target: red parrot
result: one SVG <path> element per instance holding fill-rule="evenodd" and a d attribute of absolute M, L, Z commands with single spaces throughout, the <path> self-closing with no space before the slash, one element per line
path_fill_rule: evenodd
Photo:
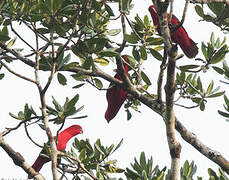
<path fill-rule="evenodd" d="M 73 125 L 68 128 L 64 130 L 60 133 L 59 133 L 58 137 L 57 146 L 57 150 L 60 151 L 65 150 L 66 146 L 66 145 L 70 139 L 74 136 L 78 134 L 83 133 L 81 126 L 77 125 Z M 43 148 L 36 160 L 32 166 L 35 171 L 38 172 L 39 172 L 43 165 L 51 160 L 47 157 L 40 154 L 46 154 L 46 150 L 44 149 Z"/>
<path fill-rule="evenodd" d="M 171 34 L 171 38 L 174 43 L 179 44 L 179 45 L 183 51 L 185 55 L 189 58 L 194 58 L 198 53 L 198 48 L 196 44 L 188 35 L 186 31 L 183 26 L 181 26 L 173 32 Z M 151 5 L 149 8 L 150 13 L 153 20 L 154 25 L 158 27 L 156 28 L 159 34 L 160 34 L 160 26 L 157 12 L 154 5 Z M 178 25 L 180 23 L 176 16 L 172 15 L 171 23 L 174 25 Z M 169 13 L 168 16 L 167 14 L 168 18 L 169 18 Z"/>
<path fill-rule="evenodd" d="M 106 96 L 108 104 L 107 110 L 106 110 L 105 114 L 105 118 L 109 124 L 109 121 L 113 119 L 116 115 L 124 102 L 126 100 L 127 96 L 127 92 L 124 91 L 121 87 L 114 85 L 111 83 L 108 90 L 107 91 Z M 128 74 L 129 66 L 125 63 L 123 63 L 124 67 L 125 73 Z M 120 72 L 117 72 L 114 77 L 121 81 L 122 81 L 122 79 L 119 73 Z M 127 62 L 129 62 L 127 55 L 122 55 L 122 58 Z"/>

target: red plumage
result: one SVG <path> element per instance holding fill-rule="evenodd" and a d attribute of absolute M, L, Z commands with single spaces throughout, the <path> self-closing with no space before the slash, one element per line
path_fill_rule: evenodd
<path fill-rule="evenodd" d="M 58 137 L 57 146 L 57 150 L 61 151 L 64 150 L 65 150 L 67 142 L 74 136 L 78 134 L 83 133 L 82 128 L 81 126 L 77 125 L 73 125 L 68 128 L 64 130 L 60 133 L 59 133 Z M 41 154 L 46 154 L 46 150 L 44 149 L 43 148 L 36 160 L 32 166 L 35 171 L 38 172 L 39 172 L 43 165 L 51 160 L 50 159 L 50 158 L 43 155 Z"/>
<path fill-rule="evenodd" d="M 198 53 L 198 48 L 196 44 L 188 35 L 186 31 L 183 26 L 181 26 L 173 32 L 171 33 L 171 37 L 172 41 L 176 43 L 180 46 L 184 53 L 188 58 L 194 58 Z M 153 20 L 154 25 L 158 27 L 156 28 L 159 34 L 160 34 L 160 26 L 157 12 L 153 4 L 149 8 L 150 13 Z M 173 14 L 171 21 L 171 22 L 173 25 L 177 25 L 180 23 L 178 19 Z M 169 15 L 168 16 L 169 18 Z"/>
<path fill-rule="evenodd" d="M 111 83 L 108 90 L 107 91 L 106 96 L 108 104 L 107 110 L 106 110 L 105 114 L 105 118 L 107 121 L 108 122 L 114 118 L 118 112 L 125 100 L 126 100 L 127 96 L 127 92 L 124 91 L 123 88 L 122 88 Z M 117 72 L 114 77 L 121 81 L 122 81 L 122 79 L 119 73 L 120 72 Z M 128 74 L 129 65 L 128 67 L 128 65 L 124 63 L 124 69 L 126 74 Z M 122 55 L 122 58 L 127 62 L 129 62 L 128 59 L 127 55 Z"/>

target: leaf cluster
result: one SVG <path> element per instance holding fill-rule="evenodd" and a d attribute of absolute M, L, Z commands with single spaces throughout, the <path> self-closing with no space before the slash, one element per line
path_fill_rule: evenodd
<path fill-rule="evenodd" d="M 100 139 L 97 139 L 95 143 L 92 145 L 88 139 L 84 140 L 78 140 L 76 137 L 73 143 L 72 147 L 70 152 L 68 152 L 71 156 L 76 157 L 78 157 L 81 163 L 86 169 L 96 177 L 101 180 L 105 179 L 110 180 L 116 179 L 114 178 L 109 178 L 109 174 L 114 173 L 120 173 L 124 172 L 124 170 L 116 166 L 116 160 L 115 160 L 110 159 L 110 156 L 122 145 L 123 139 L 116 145 L 112 144 L 110 146 L 106 146 L 102 145 Z M 65 158 L 66 160 L 72 164 L 74 164 L 75 163 L 71 160 L 67 158 Z M 75 179 L 80 179 L 80 175 L 76 175 Z M 89 179 L 88 177 L 83 175 L 84 180 L 85 179 Z"/>
<path fill-rule="evenodd" d="M 54 116 L 54 118 L 49 121 L 53 121 L 54 124 L 60 124 L 64 123 L 64 122 L 66 118 L 73 119 L 77 119 L 84 118 L 88 117 L 86 116 L 69 117 L 76 114 L 82 110 L 83 110 L 84 106 L 82 106 L 78 108 L 75 107 L 79 99 L 79 94 L 76 94 L 72 99 L 66 98 L 64 105 L 60 105 L 54 97 L 52 97 L 53 99 L 52 104 L 53 102 L 54 108 L 50 106 L 47 105 L 47 113 Z"/>
<path fill-rule="evenodd" d="M 219 86 L 215 88 L 214 87 L 214 81 L 211 81 L 207 87 L 208 88 L 203 89 L 203 84 L 199 75 L 197 78 L 197 74 L 188 74 L 183 71 L 180 71 L 182 72 L 176 74 L 176 81 L 177 87 L 180 91 L 180 93 L 181 97 L 191 99 L 193 103 L 197 104 L 197 107 L 199 107 L 201 111 L 205 110 L 205 104 L 207 103 L 207 99 L 209 98 L 213 98 L 218 97 L 224 94 L 226 92 L 222 91 L 219 91 L 220 87 Z"/>
<path fill-rule="evenodd" d="M 221 28 L 222 31 L 228 32 L 229 30 L 229 17 L 228 13 L 229 9 L 228 5 L 225 4 L 227 3 L 212 2 L 207 4 L 208 10 L 210 10 L 211 13 L 206 13 L 204 10 L 204 5 L 200 6 L 201 5 L 196 5 L 195 8 L 197 14 L 205 21 L 211 22 L 212 23 Z"/>

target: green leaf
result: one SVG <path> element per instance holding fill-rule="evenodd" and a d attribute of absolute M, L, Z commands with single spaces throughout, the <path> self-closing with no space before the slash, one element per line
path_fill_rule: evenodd
<path fill-rule="evenodd" d="M 86 83 L 83 83 L 79 84 L 75 86 L 71 87 L 74 89 L 76 89 L 81 87 Z"/>
<path fill-rule="evenodd" d="M 63 109 L 60 104 L 56 101 L 54 97 L 52 96 L 53 101 L 51 102 L 54 104 L 55 108 L 58 112 L 62 112 L 63 110 Z"/>
<path fill-rule="evenodd" d="M 139 38 L 133 33 L 129 34 L 131 35 L 125 34 L 124 35 L 124 40 L 128 42 L 129 43 L 134 44 L 138 43 Z"/>
<path fill-rule="evenodd" d="M 160 36 L 160 38 L 150 37 L 146 39 L 146 43 L 147 42 L 151 45 L 159 45 L 163 44 L 163 40 Z"/>
<path fill-rule="evenodd" d="M 211 93 L 211 92 L 213 88 L 214 82 L 212 80 L 208 87 L 206 93 L 207 94 Z"/>
<path fill-rule="evenodd" d="M 210 37 L 210 41 L 213 46 L 214 46 L 215 42 L 215 37 L 213 32 L 212 32 Z"/>
<path fill-rule="evenodd" d="M 12 118 L 20 120 L 24 120 L 22 118 L 9 112 L 9 114 Z"/>
<path fill-rule="evenodd" d="M 150 52 L 157 60 L 162 61 L 163 59 L 162 55 L 157 51 L 153 49 L 150 49 Z"/>
<path fill-rule="evenodd" d="M 142 173 L 143 180 L 148 180 L 147 175 L 145 170 L 143 170 Z"/>
<path fill-rule="evenodd" d="M 107 35 L 114 36 L 118 35 L 121 31 L 121 29 L 110 29 L 112 30 L 108 30 L 106 33 Z"/>
<path fill-rule="evenodd" d="M 206 60 L 208 60 L 209 59 L 207 51 L 207 49 L 206 45 L 202 42 L 201 47 L 202 52 Z"/>
<path fill-rule="evenodd" d="M 202 98 L 195 97 L 190 99 L 195 103 L 199 104 L 202 99 Z"/>
<path fill-rule="evenodd" d="M 76 94 L 67 104 L 67 109 L 71 108 L 69 107 L 74 107 L 77 102 L 78 102 L 79 98 L 79 94 Z"/>
<path fill-rule="evenodd" d="M 227 106 L 229 107 L 229 100 L 225 94 L 224 96 L 224 100 Z"/>
<path fill-rule="evenodd" d="M 58 69 L 60 69 L 63 65 L 68 63 L 69 62 L 71 58 L 71 54 L 68 54 L 66 57 L 62 58 L 62 59 L 58 64 Z"/>
<path fill-rule="evenodd" d="M 4 78 L 5 74 L 1 73 L 0 74 L 0 80 Z"/>
<path fill-rule="evenodd" d="M 224 95 L 225 91 L 221 91 L 223 92 L 214 93 L 216 94 L 212 94 L 208 96 L 207 97 L 207 98 L 211 98 L 218 97 Z"/>
<path fill-rule="evenodd" d="M 201 101 L 200 104 L 200 110 L 203 111 L 205 110 L 205 105 L 204 101 Z"/>
<path fill-rule="evenodd" d="M 110 16 L 114 16 L 113 10 L 112 9 L 109 5 L 105 4 L 105 8 L 106 10 Z"/>
<path fill-rule="evenodd" d="M 140 164 L 143 169 L 146 170 L 146 166 L 147 168 L 146 164 L 145 153 L 143 152 L 141 152 L 140 157 Z"/>
<path fill-rule="evenodd" d="M 120 149 L 120 147 L 123 143 L 123 137 L 115 148 L 112 153 L 114 153 L 119 147 Z"/>
<path fill-rule="evenodd" d="M 105 66 L 109 64 L 109 61 L 107 59 L 103 58 L 96 58 L 92 60 L 97 63 L 98 63 L 103 66 Z"/>
<path fill-rule="evenodd" d="M 151 83 L 147 75 L 142 71 L 141 72 L 141 76 L 143 80 L 147 85 L 151 85 Z"/>
<path fill-rule="evenodd" d="M 67 83 L 66 84 L 67 80 L 63 74 L 59 73 L 57 75 L 58 82 L 62 85 L 66 85 Z"/>
<path fill-rule="evenodd" d="M 197 80 L 197 84 L 196 88 L 199 90 L 200 90 L 201 93 L 203 93 L 202 83 L 200 77 L 198 77 Z"/>
<path fill-rule="evenodd" d="M 180 79 L 179 79 L 182 85 L 183 83 L 184 85 L 185 79 L 185 72 L 183 70 L 180 74 Z"/>
<path fill-rule="evenodd" d="M 129 109 L 126 110 L 127 114 L 127 120 L 130 120 L 132 117 L 132 115 L 130 111 L 129 110 Z"/>
<path fill-rule="evenodd" d="M 97 150 L 102 154 L 104 155 L 104 153 L 101 149 L 99 144 L 95 143 L 94 145 Z"/>
<path fill-rule="evenodd" d="M 210 62 L 211 64 L 215 64 L 218 63 L 223 60 L 225 56 L 228 51 L 227 50 L 227 45 L 225 45 L 219 49 L 214 55 L 211 59 Z"/>
<path fill-rule="evenodd" d="M 192 69 L 194 69 L 200 67 L 199 65 L 182 65 L 184 66 L 179 66 L 179 69 L 183 70 L 181 71 L 186 71 Z"/>
<path fill-rule="evenodd" d="M 141 58 L 144 60 L 148 59 L 147 58 L 147 54 L 146 49 L 142 46 L 141 45 L 139 50 L 141 55 Z"/>
<path fill-rule="evenodd" d="M 201 6 L 197 5 L 196 4 L 195 9 L 196 13 L 201 17 L 205 16 L 204 15 L 203 8 Z"/>
<path fill-rule="evenodd" d="M 15 42 L 17 38 L 16 36 L 15 38 L 14 38 L 11 40 L 10 41 L 7 45 L 7 47 L 11 47 Z"/>
<path fill-rule="evenodd" d="M 8 35 L 1 34 L 0 32 L 0 37 L 1 41 L 5 42 L 11 39 L 10 38 Z"/>
<path fill-rule="evenodd" d="M 89 70 L 92 65 L 92 59 L 90 58 L 86 58 L 82 66 L 83 68 Z"/>
<path fill-rule="evenodd" d="M 103 84 L 102 83 L 99 79 L 95 78 L 94 77 L 94 81 L 97 88 L 102 89 L 103 88 Z"/>
<path fill-rule="evenodd" d="M 222 75 L 224 74 L 224 70 L 216 66 L 212 66 L 213 69 L 218 73 Z"/>
<path fill-rule="evenodd" d="M 76 73 L 78 74 L 73 74 L 71 75 L 74 79 L 78 81 L 82 81 L 88 78 L 88 76 L 80 73 Z"/>
<path fill-rule="evenodd" d="M 102 56 L 111 57 L 116 57 L 120 55 L 119 53 L 114 50 L 116 49 L 110 48 L 109 49 L 103 50 L 98 53 Z"/>
<path fill-rule="evenodd" d="M 80 161 L 81 161 L 85 160 L 87 156 L 86 155 L 86 149 L 82 149 L 80 152 L 79 157 Z"/>
<path fill-rule="evenodd" d="M 140 56 L 139 52 L 136 48 L 136 46 L 134 46 L 132 50 L 132 53 L 134 57 L 137 61 L 140 61 Z"/>
<path fill-rule="evenodd" d="M 216 173 L 210 168 L 208 168 L 208 173 L 209 175 L 214 177 L 217 178 L 218 177 Z"/>

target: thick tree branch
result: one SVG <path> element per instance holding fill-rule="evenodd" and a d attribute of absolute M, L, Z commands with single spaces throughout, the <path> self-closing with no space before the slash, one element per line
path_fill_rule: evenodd
<path fill-rule="evenodd" d="M 220 153 L 208 147 L 199 140 L 195 134 L 189 131 L 188 130 L 187 128 L 182 125 L 180 121 L 176 118 L 176 122 L 175 127 L 176 125 L 176 130 L 180 133 L 181 137 L 188 143 L 190 144 L 202 154 L 208 158 L 210 160 L 214 162 L 220 166 L 228 175 L 229 173 L 229 161 L 224 158 Z"/>
<path fill-rule="evenodd" d="M 41 104 L 41 108 L 44 126 L 45 126 L 45 130 L 49 141 L 50 142 L 51 152 L 52 152 L 51 154 L 52 170 L 53 180 L 58 180 L 57 167 L 57 149 L 55 140 L 49 127 L 49 119 L 48 115 L 47 110 L 45 99 L 45 94 L 53 78 L 54 73 L 56 69 L 56 63 L 53 63 L 53 64 L 50 75 L 48 79 L 48 81 L 45 86 L 44 89 L 42 89 L 39 78 L 39 72 L 38 74 L 39 68 L 39 58 L 40 52 L 39 54 L 38 38 L 38 34 L 36 34 L 36 54 L 35 58 L 36 62 L 35 71 L 36 84 L 39 91 Z M 54 54 L 54 50 L 53 48 L 53 52 Z M 53 56 L 54 58 L 54 55 Z"/>
<path fill-rule="evenodd" d="M 228 6 L 229 4 L 229 0 L 191 0 L 192 3 L 198 3 L 203 4 L 215 2 L 222 2 L 227 4 Z"/>
<path fill-rule="evenodd" d="M 0 134 L 0 145 L 9 156 L 13 160 L 14 164 L 22 168 L 29 176 L 33 176 L 35 178 L 33 179 L 40 180 L 45 180 L 42 175 L 38 173 L 28 164 L 20 153 L 13 150 L 7 142 L 6 143 L 3 137 L 1 132 Z"/>
<path fill-rule="evenodd" d="M 161 29 L 161 32 L 165 46 L 167 51 L 168 57 L 167 77 L 166 86 L 165 84 L 166 101 L 165 114 L 164 112 L 163 118 L 165 122 L 168 145 L 170 150 L 171 162 L 171 171 L 169 179 L 172 180 L 177 180 L 179 176 L 179 164 L 180 158 L 181 146 L 179 142 L 177 142 L 175 135 L 175 121 L 174 106 L 173 101 L 174 103 L 175 83 L 175 72 L 177 53 L 177 47 L 171 43 L 170 31 L 168 25 L 168 21 L 167 12 L 163 10 L 159 16 L 159 20 Z"/>

